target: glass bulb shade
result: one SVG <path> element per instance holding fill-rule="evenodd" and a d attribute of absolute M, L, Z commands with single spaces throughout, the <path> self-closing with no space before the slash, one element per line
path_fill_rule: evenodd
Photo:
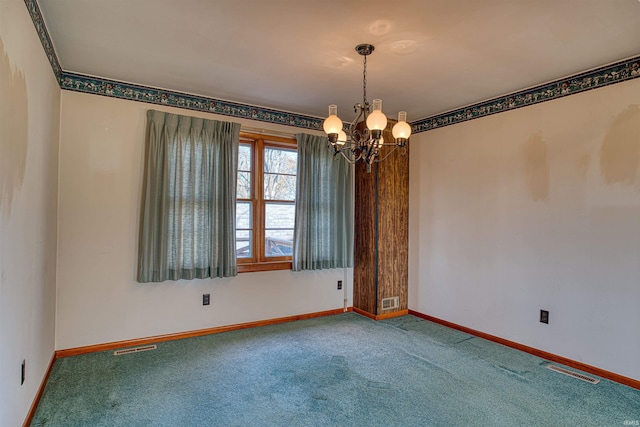
<path fill-rule="evenodd" d="M 323 127 L 325 133 L 330 134 L 334 133 L 338 134 L 342 129 L 342 122 L 337 115 L 337 105 L 329 105 L 329 116 L 324 120 Z"/>
<path fill-rule="evenodd" d="M 385 130 L 387 123 L 387 118 L 382 111 L 378 109 L 379 110 L 373 110 L 371 114 L 367 118 L 366 123 L 367 127 L 371 130 Z"/>
<path fill-rule="evenodd" d="M 347 139 L 346 133 L 342 130 L 341 129 L 338 133 L 338 138 L 336 142 L 336 144 L 340 145 L 344 145 Z"/>
<path fill-rule="evenodd" d="M 411 134 L 411 128 L 409 124 L 405 121 L 399 121 L 399 122 L 395 124 L 392 130 L 392 133 L 395 139 L 401 138 L 408 139 Z"/>

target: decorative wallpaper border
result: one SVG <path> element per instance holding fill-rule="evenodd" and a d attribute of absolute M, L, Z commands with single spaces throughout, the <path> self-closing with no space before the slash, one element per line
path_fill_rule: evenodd
<path fill-rule="evenodd" d="M 412 133 L 418 133 L 478 118 L 543 102 L 629 80 L 640 77 L 640 55 L 632 58 L 624 60 L 589 71 L 573 75 L 569 77 L 557 80 L 528 89 L 502 96 L 444 113 L 419 120 L 411 123 Z"/>
<path fill-rule="evenodd" d="M 37 0 L 24 0 L 54 73 L 62 89 L 99 95 L 212 113 L 228 116 L 321 131 L 323 119 L 315 117 L 183 93 L 88 76 L 62 70 L 43 19 Z M 635 57 L 534 87 L 412 122 L 412 133 L 419 133 L 442 127 L 571 95 L 640 77 L 640 56 Z"/>
<path fill-rule="evenodd" d="M 36 0 L 25 0 L 26 6 L 34 25 L 40 40 L 51 66 L 56 77 L 60 81 L 62 70 L 44 22 L 40 9 Z"/>
<path fill-rule="evenodd" d="M 165 105 L 192 110 L 213 113 L 228 116 L 315 130 L 322 130 L 322 124 L 324 119 L 320 118 L 238 103 L 176 92 L 120 82 L 113 80 L 92 77 L 63 71 L 59 82 L 62 89 L 142 102 L 161 105 Z"/>

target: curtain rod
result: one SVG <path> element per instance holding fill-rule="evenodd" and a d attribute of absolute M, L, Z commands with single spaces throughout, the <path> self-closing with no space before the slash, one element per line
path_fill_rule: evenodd
<path fill-rule="evenodd" d="M 277 131 L 260 128 L 256 128 L 242 125 L 240 131 L 242 131 L 264 135 L 277 136 L 295 139 L 295 134 L 291 133 Z"/>

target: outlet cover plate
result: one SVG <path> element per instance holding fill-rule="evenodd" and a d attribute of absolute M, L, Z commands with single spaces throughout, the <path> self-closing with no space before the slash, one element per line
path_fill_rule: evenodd
<path fill-rule="evenodd" d="M 549 311 L 545 310 L 540 310 L 540 322 L 543 323 L 548 324 L 549 322 Z"/>

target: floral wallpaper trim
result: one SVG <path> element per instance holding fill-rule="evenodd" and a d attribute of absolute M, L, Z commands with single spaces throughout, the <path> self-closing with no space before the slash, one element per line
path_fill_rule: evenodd
<path fill-rule="evenodd" d="M 315 130 L 322 130 L 322 118 L 303 115 L 227 101 L 192 95 L 149 87 L 82 75 L 63 71 L 60 80 L 60 88 L 74 91 L 143 102 L 153 104 L 165 105 L 192 110 L 207 112 L 228 116 Z"/>
<path fill-rule="evenodd" d="M 531 88 L 461 108 L 452 111 L 418 120 L 411 123 L 413 133 L 418 133 L 478 118 L 535 104 L 594 89 L 640 77 L 640 55 L 619 62 Z"/>
<path fill-rule="evenodd" d="M 36 0 L 25 0 L 26 7 L 34 24 L 36 30 L 47 57 L 53 70 L 54 74 L 59 81 L 62 70 L 44 22 L 40 9 Z"/>

